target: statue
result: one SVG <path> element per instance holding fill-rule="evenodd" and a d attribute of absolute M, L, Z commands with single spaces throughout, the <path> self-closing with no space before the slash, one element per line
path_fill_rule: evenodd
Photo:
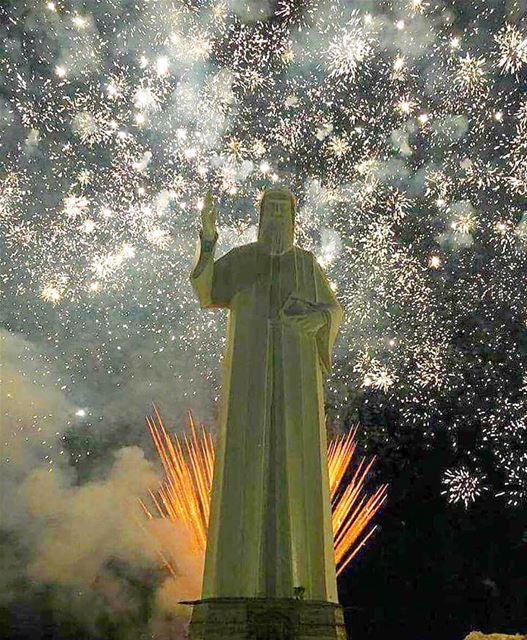
<path fill-rule="evenodd" d="M 217 598 L 292 598 L 299 606 L 308 601 L 338 603 L 330 504 L 323 390 L 323 379 L 330 371 L 332 350 L 343 312 L 315 255 L 294 245 L 295 198 L 287 189 L 266 190 L 261 201 L 257 242 L 235 248 L 214 261 L 217 235 L 212 197 L 209 191 L 202 210 L 199 255 L 190 279 L 203 309 L 225 308 L 229 310 L 227 346 L 223 363 L 222 396 L 202 594 L 203 600 Z"/>

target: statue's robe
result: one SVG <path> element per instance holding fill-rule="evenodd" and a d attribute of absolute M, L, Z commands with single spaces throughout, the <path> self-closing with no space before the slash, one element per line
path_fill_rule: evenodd
<path fill-rule="evenodd" d="M 228 335 L 223 367 L 219 438 L 217 442 L 202 597 L 294 597 L 294 587 L 304 587 L 304 599 L 338 602 L 331 517 L 323 391 L 323 378 L 330 370 L 332 348 L 343 313 L 325 275 L 312 254 L 296 246 L 279 255 L 272 255 L 258 242 L 235 248 L 214 262 L 214 242 L 207 251 L 202 240 L 199 258 L 190 278 L 203 308 L 229 308 Z M 326 323 L 315 333 L 304 333 L 279 321 L 277 314 L 290 294 L 317 305 L 325 311 Z"/>

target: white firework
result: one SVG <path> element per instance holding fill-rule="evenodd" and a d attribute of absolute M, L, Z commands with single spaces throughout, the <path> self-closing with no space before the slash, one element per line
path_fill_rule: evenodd
<path fill-rule="evenodd" d="M 484 480 L 485 476 L 475 470 L 469 468 L 465 465 L 445 470 L 442 480 L 442 483 L 445 487 L 441 494 L 446 495 L 449 502 L 453 504 L 462 503 L 465 509 L 476 500 L 485 490 Z"/>
<path fill-rule="evenodd" d="M 344 28 L 333 38 L 328 47 L 327 54 L 331 77 L 340 76 L 345 76 L 353 79 L 356 75 L 359 69 L 368 59 L 373 53 L 374 49 L 372 35 L 369 31 L 365 29 L 359 16 L 355 13 Z"/>
<path fill-rule="evenodd" d="M 514 25 L 507 23 L 494 38 L 499 47 L 499 58 L 497 64 L 498 68 L 504 73 L 514 74 L 518 73 L 523 66 L 527 64 L 527 37 Z"/>
<path fill-rule="evenodd" d="M 475 57 L 468 54 L 459 58 L 458 68 L 454 80 L 457 87 L 467 94 L 474 94 L 481 90 L 484 86 L 486 81 L 486 75 L 485 59 L 481 57 Z"/>

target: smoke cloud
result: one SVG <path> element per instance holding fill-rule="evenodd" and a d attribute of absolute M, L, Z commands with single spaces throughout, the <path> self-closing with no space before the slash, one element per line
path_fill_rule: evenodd
<path fill-rule="evenodd" d="M 58 622 L 67 623 L 84 632 L 101 634 L 110 622 L 119 637 L 119 628 L 163 633 L 168 637 L 181 637 L 190 612 L 188 606 L 178 605 L 178 601 L 199 598 L 203 559 L 193 553 L 186 529 L 167 520 L 147 518 L 138 500 L 148 501 L 148 493 L 159 485 L 160 477 L 142 449 L 136 446 L 118 448 L 93 467 L 90 476 L 82 482 L 67 447 L 65 435 L 75 428 L 75 406 L 52 384 L 58 375 L 46 362 L 46 355 L 23 338 L 3 331 L 1 335 L 2 353 L 2 408 L 1 433 L 3 450 L 0 481 L 2 492 L 0 553 L 3 569 L 0 580 L 1 606 L 22 601 L 38 608 L 39 599 L 46 593 Z M 163 565 L 163 558 L 170 561 L 176 575 L 170 575 Z"/>

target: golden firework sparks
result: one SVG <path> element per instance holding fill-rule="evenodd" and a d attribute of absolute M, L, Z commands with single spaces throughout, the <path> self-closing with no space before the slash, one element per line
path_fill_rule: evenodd
<path fill-rule="evenodd" d="M 206 538 L 209 515 L 210 492 L 212 484 L 214 453 L 212 437 L 202 426 L 198 429 L 190 412 L 189 416 L 190 436 L 186 435 L 182 438 L 177 436 L 171 438 L 165 428 L 158 409 L 154 406 L 155 418 L 147 416 L 147 423 L 165 472 L 165 479 L 157 492 L 151 492 L 152 499 L 159 515 L 171 520 L 184 523 L 190 531 L 194 549 L 198 552 L 205 552 Z"/>
<path fill-rule="evenodd" d="M 375 461 L 375 456 L 368 463 L 364 458 L 360 460 L 351 480 L 347 481 L 345 476 L 350 467 L 356 448 L 356 438 L 357 426 L 347 434 L 341 436 L 331 442 L 328 448 L 328 464 L 330 483 L 330 492 L 332 507 L 332 521 L 334 538 L 335 558 L 337 569 L 337 575 L 340 575 L 365 544 L 376 529 L 376 525 L 367 531 L 368 526 L 374 516 L 385 501 L 387 496 L 387 485 L 382 485 L 371 495 L 366 492 L 365 487 L 369 472 Z"/>
<path fill-rule="evenodd" d="M 205 552 L 214 462 L 214 446 L 212 436 L 202 425 L 198 426 L 189 411 L 189 432 L 183 436 L 168 434 L 158 409 L 154 407 L 155 417 L 147 417 L 147 423 L 166 475 L 162 484 L 157 491 L 150 494 L 158 516 L 183 524 L 187 527 L 192 548 L 197 555 Z M 333 440 L 328 447 L 328 465 L 337 575 L 341 574 L 375 531 L 376 525 L 368 530 L 368 525 L 387 497 L 387 485 L 381 485 L 372 495 L 366 491 L 365 484 L 375 459 L 360 461 L 350 480 L 346 479 L 356 448 L 356 428 L 348 433 Z M 173 566 L 162 550 L 160 556 L 170 572 L 174 572 Z M 142 504 L 147 516 L 153 518 L 153 514 L 143 502 Z"/>

